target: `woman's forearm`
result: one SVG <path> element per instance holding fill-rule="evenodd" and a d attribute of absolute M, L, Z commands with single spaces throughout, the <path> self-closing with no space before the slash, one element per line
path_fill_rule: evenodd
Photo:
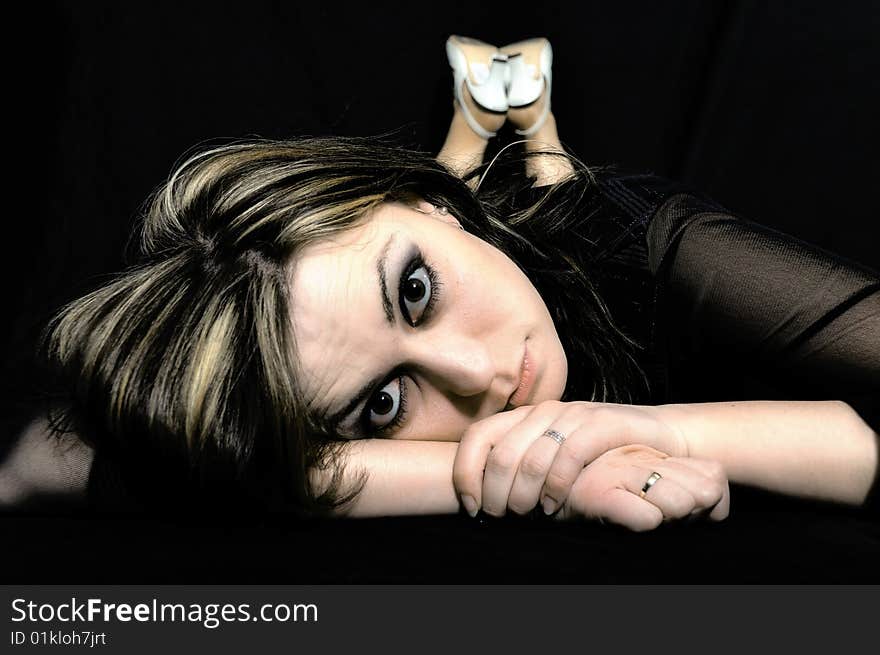
<path fill-rule="evenodd" d="M 835 401 L 745 401 L 741 402 L 664 405 L 653 407 L 667 422 L 680 430 L 688 448 L 687 456 L 718 461 L 723 464 L 730 480 L 786 494 L 861 505 L 872 485 L 877 467 L 877 435 L 846 403 Z M 459 509 L 459 501 L 453 485 L 452 471 L 458 442 L 386 440 L 375 439 L 353 442 L 349 447 L 346 471 L 353 476 L 362 471 L 368 475 L 362 492 L 343 513 L 347 516 L 358 517 L 456 513 Z"/>
<path fill-rule="evenodd" d="M 458 442 L 415 441 L 370 439 L 352 442 L 347 453 L 346 473 L 352 477 L 363 470 L 368 474 L 363 490 L 342 513 L 350 517 L 360 517 L 457 513 L 459 503 L 453 484 L 453 464 Z"/>
<path fill-rule="evenodd" d="M 12 508 L 43 503 L 50 506 L 53 501 L 68 503 L 85 502 L 90 469 L 94 455 L 93 449 L 74 435 L 66 435 L 60 439 L 52 436 L 46 417 L 37 417 L 22 431 L 0 462 L 0 507 Z"/>
<path fill-rule="evenodd" d="M 863 503 L 875 480 L 878 460 L 878 436 L 850 406 L 840 401 L 745 401 L 736 402 L 688 404 L 658 406 L 657 410 L 682 431 L 691 457 L 717 460 L 724 466 L 730 480 L 790 495 L 857 504 Z"/>

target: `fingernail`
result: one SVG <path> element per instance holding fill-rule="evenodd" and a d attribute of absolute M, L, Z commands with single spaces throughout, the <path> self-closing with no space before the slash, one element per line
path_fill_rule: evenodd
<path fill-rule="evenodd" d="M 471 517 L 475 517 L 477 513 L 478 509 L 477 504 L 474 498 L 468 495 L 462 495 L 461 500 L 467 512 Z"/>
<path fill-rule="evenodd" d="M 543 510 L 546 515 L 552 515 L 556 508 L 556 504 L 554 500 L 549 497 L 545 497 L 542 504 Z"/>

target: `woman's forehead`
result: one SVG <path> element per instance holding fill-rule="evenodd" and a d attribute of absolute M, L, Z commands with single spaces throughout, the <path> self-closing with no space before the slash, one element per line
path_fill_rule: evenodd
<path fill-rule="evenodd" d="M 366 223 L 338 236 L 304 249 L 291 265 L 290 280 L 290 316 L 304 380 L 306 398 L 315 399 L 335 394 L 340 371 L 350 371 L 354 361 L 360 366 L 372 366 L 371 357 L 374 353 L 376 336 L 385 328 L 377 263 L 402 236 L 399 229 L 393 229 L 393 215 L 386 212 L 373 217 Z"/>
<path fill-rule="evenodd" d="M 336 313 L 356 312 L 365 287 L 370 284 L 370 272 L 382 242 L 375 230 L 371 229 L 371 233 L 355 237 L 349 236 L 333 243 L 325 242 L 304 250 L 291 265 L 290 278 L 290 304 L 294 323 L 302 323 L 307 319 L 320 318 L 319 323 L 340 319 Z"/>
<path fill-rule="evenodd" d="M 363 223 L 325 239 L 313 243 L 300 250 L 289 265 L 289 279 L 291 288 L 300 292 L 334 286 L 338 281 L 356 273 L 363 274 L 369 272 L 391 239 L 407 229 L 401 224 L 400 208 L 387 203 L 374 210 Z"/>

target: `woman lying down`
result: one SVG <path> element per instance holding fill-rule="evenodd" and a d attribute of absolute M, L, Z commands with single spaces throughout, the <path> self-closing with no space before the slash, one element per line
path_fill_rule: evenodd
<path fill-rule="evenodd" d="M 472 39 L 450 36 L 446 52 L 454 74 L 454 114 L 447 139 L 437 158 L 375 139 L 316 138 L 285 141 L 254 140 L 201 149 L 185 159 L 153 196 L 138 231 L 139 261 L 111 282 L 62 309 L 47 331 L 46 350 L 67 394 L 25 432 L 2 466 L 2 494 L 7 505 L 54 490 L 100 504 L 285 511 L 352 516 L 440 513 L 543 513 L 563 519 L 601 519 L 641 531 L 683 518 L 725 519 L 730 509 L 728 480 L 800 497 L 863 505 L 872 495 L 876 475 L 880 364 L 880 280 L 875 272 L 733 215 L 706 197 L 661 178 L 587 167 L 562 149 L 550 103 L 552 51 L 544 38 L 498 48 Z M 506 121 L 523 137 L 492 161 L 482 162 L 488 142 Z"/>

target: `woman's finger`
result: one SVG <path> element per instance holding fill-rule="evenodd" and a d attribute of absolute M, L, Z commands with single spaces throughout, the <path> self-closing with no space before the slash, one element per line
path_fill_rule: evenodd
<path fill-rule="evenodd" d="M 654 471 L 647 472 L 644 468 L 638 470 L 637 480 L 643 480 L 641 487 L 637 482 L 629 491 L 638 497 L 648 501 L 655 506 L 662 512 L 664 519 L 669 520 L 681 519 L 691 515 L 696 505 L 693 495 L 676 481 L 674 475 L 668 473 L 655 482 L 642 494 L 645 484 Z"/>
<path fill-rule="evenodd" d="M 663 522 L 663 515 L 660 509 L 651 503 L 621 488 L 610 488 L 592 503 L 592 510 L 599 517 L 634 531 L 645 531 L 657 528 Z"/>
<path fill-rule="evenodd" d="M 695 470 L 721 487 L 722 495 L 721 499 L 711 507 L 708 518 L 714 521 L 724 520 L 729 515 L 730 507 L 730 494 L 729 483 L 723 467 L 719 462 L 712 460 L 706 460 L 694 458 L 669 458 L 673 461 Z M 709 492 L 706 499 L 707 503 L 711 498 L 711 492 Z M 705 511 L 706 507 L 700 507 L 695 511 Z"/>
<path fill-rule="evenodd" d="M 453 480 L 454 486 L 467 510 L 473 517 L 481 505 L 484 471 L 489 453 L 515 425 L 519 424 L 532 410 L 533 406 L 524 406 L 507 412 L 499 413 L 470 425 L 463 435 L 456 452 L 453 468 Z"/>
<path fill-rule="evenodd" d="M 704 471 L 687 464 L 687 458 L 667 458 L 663 463 L 669 473 L 674 474 L 677 482 L 692 494 L 696 502 L 694 509 L 695 512 L 712 511 L 721 502 L 730 497 L 725 480 L 724 484 L 718 479 L 705 475 Z M 726 514 L 720 517 L 724 518 Z"/>
<path fill-rule="evenodd" d="M 681 474 L 676 468 L 665 466 L 668 459 L 660 452 L 647 450 L 643 447 L 627 456 L 628 460 L 621 461 L 611 466 L 618 485 L 641 500 L 645 500 L 659 509 L 665 519 L 679 519 L 689 516 L 694 510 L 696 502 L 691 492 L 679 482 Z M 644 463 L 635 458 L 644 454 Z"/>
<path fill-rule="evenodd" d="M 552 512 L 563 504 L 567 497 L 569 491 L 583 468 L 604 453 L 621 446 L 637 444 L 650 447 L 659 441 L 656 432 L 657 428 L 654 422 L 639 415 L 632 415 L 617 407 L 598 404 L 587 409 L 582 409 L 580 425 L 568 437 L 559 449 L 547 475 L 545 484 L 541 494 L 541 502 Z"/>
<path fill-rule="evenodd" d="M 504 436 L 503 441 L 498 442 L 488 454 L 482 484 L 482 511 L 493 516 L 503 516 L 506 511 L 513 483 L 523 457 L 529 447 L 547 428 L 552 419 L 543 413 L 535 411 L 529 414 L 519 423 L 510 429 Z"/>
<path fill-rule="evenodd" d="M 524 454 L 515 475 L 507 502 L 508 507 L 517 514 L 525 514 L 531 510 L 537 505 L 546 476 L 559 447 L 559 442 L 546 436 L 541 437 L 533 441 Z"/>
<path fill-rule="evenodd" d="M 583 420 L 583 411 L 578 407 L 569 406 L 562 413 L 557 415 L 550 425 L 542 431 L 528 447 L 521 460 L 515 475 L 508 500 L 508 507 L 519 515 L 530 511 L 538 505 L 547 475 L 559 449 L 571 433 L 575 432 Z"/>

